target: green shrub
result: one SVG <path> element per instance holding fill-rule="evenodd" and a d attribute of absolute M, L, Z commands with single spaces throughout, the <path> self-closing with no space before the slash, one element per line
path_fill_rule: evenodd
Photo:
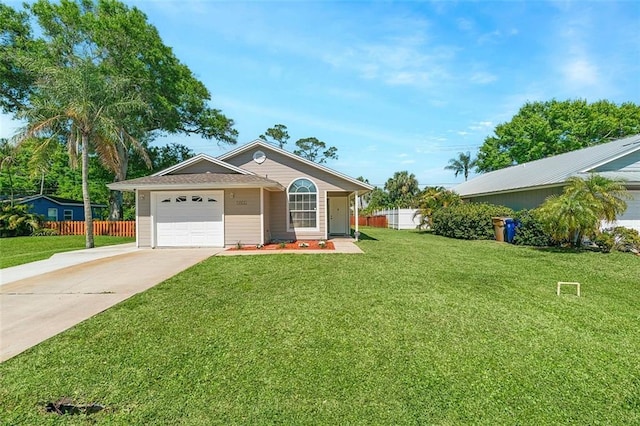
<path fill-rule="evenodd" d="M 35 236 L 58 236 L 59 234 L 58 230 L 54 229 L 46 228 L 41 228 L 36 230 L 30 235 Z"/>
<path fill-rule="evenodd" d="M 612 229 L 607 229 L 597 234 L 593 239 L 593 243 L 599 247 L 601 251 L 608 253 L 613 250 L 624 252 L 640 253 L 640 233 L 634 229 L 623 227 L 616 227 Z"/>
<path fill-rule="evenodd" d="M 514 240 L 514 244 L 521 245 L 541 247 L 545 247 L 553 245 L 553 241 L 549 235 L 544 232 L 541 221 L 539 219 L 536 210 L 525 210 L 527 209 L 516 212 L 514 217 L 518 223 Z"/>
<path fill-rule="evenodd" d="M 465 239 L 495 239 L 492 217 L 501 216 L 513 217 L 514 211 L 508 207 L 484 203 L 462 203 L 464 204 L 450 206 L 440 209 L 433 213 L 433 229 L 436 234 L 452 238 Z"/>
<path fill-rule="evenodd" d="M 28 236 L 41 227 L 43 220 L 42 216 L 28 212 L 29 206 L 25 204 L 12 206 L 8 204 L 3 206 L 0 211 L 0 237 Z"/>
<path fill-rule="evenodd" d="M 602 252 L 607 253 L 611 252 L 615 244 L 615 238 L 613 232 L 604 232 L 600 233 L 594 238 L 593 242 L 599 247 Z"/>

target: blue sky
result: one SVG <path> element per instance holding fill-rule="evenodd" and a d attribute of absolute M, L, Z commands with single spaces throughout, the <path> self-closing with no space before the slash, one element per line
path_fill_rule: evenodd
<path fill-rule="evenodd" d="M 338 149 L 339 158 L 326 165 L 351 176 L 364 176 L 372 183 L 381 187 L 394 172 L 405 170 L 416 175 L 421 185 L 453 185 L 463 180 L 444 168 L 461 150 L 475 152 L 497 124 L 508 121 L 526 101 L 578 99 L 640 103 L 640 2 L 625 1 L 495 2 L 482 1 L 398 2 L 250 2 L 174 0 L 132 0 L 125 2 L 141 9 L 158 29 L 163 40 L 212 92 L 212 105 L 235 120 L 239 144 L 251 141 L 276 123 L 287 125 L 291 138 L 286 148 L 293 151 L 296 139 L 313 136 Z M 162 144 L 177 141 L 197 151 L 219 156 L 230 148 L 194 137 L 166 136 L 156 142 Z M 14 129 L 6 116 L 0 119 L 0 136 L 7 136 Z"/>

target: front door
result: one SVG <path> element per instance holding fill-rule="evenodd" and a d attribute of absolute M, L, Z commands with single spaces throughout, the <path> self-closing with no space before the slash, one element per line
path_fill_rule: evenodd
<path fill-rule="evenodd" d="M 348 235 L 349 231 L 348 197 L 331 197 L 329 200 L 329 211 L 330 215 L 329 220 L 329 234 L 336 235 Z"/>

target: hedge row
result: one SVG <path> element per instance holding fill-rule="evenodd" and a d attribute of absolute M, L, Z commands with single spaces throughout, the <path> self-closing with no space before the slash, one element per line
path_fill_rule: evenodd
<path fill-rule="evenodd" d="M 516 229 L 516 233 L 514 239 L 514 244 L 531 246 L 544 247 L 550 246 L 554 244 L 554 242 L 550 236 L 545 233 L 542 227 L 540 219 L 538 218 L 535 210 L 522 210 L 515 213 L 514 219 L 516 219 L 518 225 Z"/>
<path fill-rule="evenodd" d="M 515 212 L 508 207 L 483 203 L 465 203 L 440 209 L 433 213 L 433 230 L 435 234 L 458 239 L 495 239 L 492 217 L 511 217 L 516 220 L 517 225 L 514 244 L 531 246 L 546 247 L 559 244 L 543 231 L 538 210 L 523 210 Z M 594 243 L 603 251 L 608 252 L 612 249 L 636 253 L 640 252 L 640 233 L 635 230 L 621 227 L 603 231 L 595 238 Z"/>
<path fill-rule="evenodd" d="M 464 204 L 446 207 L 438 210 L 432 216 L 434 233 L 451 238 L 464 239 L 495 239 L 492 217 L 513 217 L 515 212 L 511 209 L 507 207 L 484 203 L 462 203 Z"/>

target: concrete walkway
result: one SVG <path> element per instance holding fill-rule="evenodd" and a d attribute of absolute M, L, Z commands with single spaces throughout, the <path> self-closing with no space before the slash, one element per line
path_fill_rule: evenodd
<path fill-rule="evenodd" d="M 195 264 L 221 251 L 223 249 L 132 249 L 124 248 L 123 253 L 117 254 L 113 251 L 107 256 L 85 253 L 68 254 L 60 263 L 51 258 L 48 263 L 38 263 L 36 275 L 10 282 L 5 280 L 5 268 L 2 272 L 2 285 L 0 289 L 0 362 L 8 359 L 41 342 L 83 321 L 134 295 L 150 288 Z M 76 265 L 68 265 L 68 256 L 77 257 Z M 15 269 L 10 275 L 14 277 L 26 272 L 17 273 Z M 26 264 L 23 268 L 28 269 L 34 264 Z"/>
<path fill-rule="evenodd" d="M 134 243 L 61 253 L 44 260 L 0 270 L 0 363 L 138 293 L 142 292 L 154 286 L 203 260 L 215 255 L 298 254 L 363 253 L 350 239 L 333 239 L 335 250 L 272 250 L 232 251 L 219 248 L 149 249 L 137 249 Z"/>
<path fill-rule="evenodd" d="M 2 269 L 0 271 L 0 286 L 23 279 L 32 277 L 68 267 L 92 261 L 133 252 L 139 250 L 134 243 L 124 244 L 107 246 L 57 253 L 47 259 Z"/>

